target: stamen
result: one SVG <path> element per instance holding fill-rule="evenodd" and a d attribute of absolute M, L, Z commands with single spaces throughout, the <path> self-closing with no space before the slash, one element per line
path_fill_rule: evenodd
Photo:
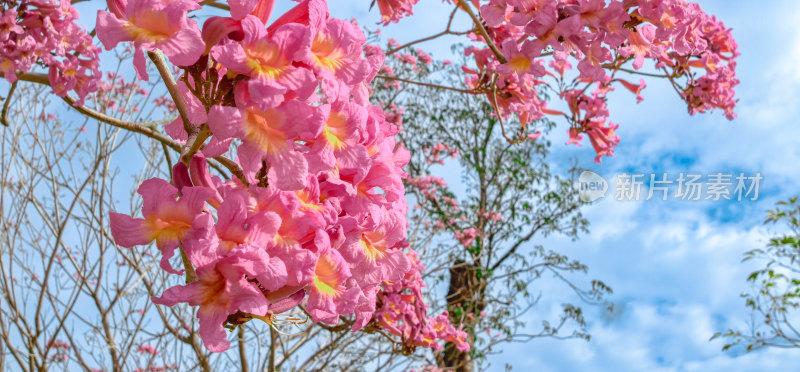
<path fill-rule="evenodd" d="M 300 325 L 307 323 L 309 320 L 308 316 L 302 317 L 292 314 L 275 314 L 267 313 L 266 315 L 262 316 L 250 314 L 251 317 L 255 319 L 259 319 L 263 321 L 267 324 L 274 330 L 280 334 L 286 336 L 292 336 L 298 334 L 292 334 L 281 331 L 278 327 L 281 326 L 292 325 L 299 329 L 301 329 Z"/>

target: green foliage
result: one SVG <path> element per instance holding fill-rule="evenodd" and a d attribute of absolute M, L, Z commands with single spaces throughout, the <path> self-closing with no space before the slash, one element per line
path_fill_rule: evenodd
<path fill-rule="evenodd" d="M 745 305 L 761 321 L 752 321 L 747 332 L 731 329 L 725 332 L 715 333 L 711 339 L 724 338 L 731 340 L 721 348 L 724 352 L 738 345 L 744 345 L 747 352 L 767 346 L 784 347 L 800 347 L 800 332 L 798 332 L 796 322 L 800 305 L 800 263 L 798 259 L 800 255 L 800 204 L 797 196 L 788 200 L 776 203 L 776 208 L 768 211 L 764 224 L 781 224 L 788 230 L 784 234 L 770 239 L 766 247 L 762 249 L 754 249 L 746 252 L 743 261 L 762 260 L 766 263 L 764 267 L 751 273 L 746 279 L 755 289 L 750 293 L 742 293 Z"/>

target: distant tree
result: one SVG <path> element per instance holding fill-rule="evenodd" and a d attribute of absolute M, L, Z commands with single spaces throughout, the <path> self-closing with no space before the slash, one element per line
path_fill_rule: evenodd
<path fill-rule="evenodd" d="M 721 349 L 727 350 L 735 346 L 744 345 L 746 351 L 751 351 L 765 347 L 792 348 L 800 348 L 800 199 L 793 197 L 785 201 L 776 202 L 775 209 L 768 211 L 764 224 L 778 224 L 788 229 L 784 234 L 771 238 L 765 248 L 754 249 L 746 252 L 743 261 L 761 261 L 765 263 L 763 268 L 752 272 L 747 278 L 755 290 L 741 294 L 752 314 L 752 319 L 746 330 L 734 329 L 716 333 L 711 339 L 723 338 L 729 341 Z"/>
<path fill-rule="evenodd" d="M 375 87 L 374 100 L 402 122 L 401 141 L 411 151 L 406 188 L 413 202 L 409 239 L 411 246 L 419 252 L 425 265 L 430 287 L 440 289 L 431 300 L 432 306 L 447 309 L 452 324 L 462 324 L 469 335 L 470 351 L 461 353 L 451 342 L 437 355 L 438 367 L 462 371 L 487 366 L 489 354 L 502 352 L 496 345 L 506 342 L 520 342 L 542 337 L 590 339 L 581 305 L 568 303 L 568 292 L 575 293 L 587 303 L 608 305 L 603 298 L 612 291 L 602 281 L 593 280 L 585 285 L 575 283 L 577 273 L 586 273 L 586 265 L 564 255 L 558 246 L 546 247 L 541 239 L 553 234 L 568 239 L 576 239 L 587 230 L 588 222 L 580 212 L 581 205 L 575 180 L 576 169 L 553 170 L 547 157 L 551 143 L 546 137 L 513 143 L 507 141 L 503 132 L 516 133 L 524 128 L 514 119 L 507 119 L 502 127 L 496 111 L 486 99 L 436 86 L 455 86 L 466 77 L 457 67 L 441 61 L 429 62 L 424 51 L 411 50 L 415 58 L 389 58 L 384 73 L 391 72 L 398 80 Z M 540 331 L 527 332 L 525 318 L 535 318 L 536 305 L 542 296 L 564 299 L 563 312 L 558 319 L 542 319 Z M 540 279 L 561 281 L 568 291 L 559 293 L 545 293 L 537 289 Z M 452 188 L 439 175 L 445 169 L 457 169 L 462 181 L 460 187 Z M 528 126 L 528 130 L 547 133 L 555 126 L 550 120 L 542 119 Z M 397 83 L 405 80 L 423 82 L 428 85 Z"/>

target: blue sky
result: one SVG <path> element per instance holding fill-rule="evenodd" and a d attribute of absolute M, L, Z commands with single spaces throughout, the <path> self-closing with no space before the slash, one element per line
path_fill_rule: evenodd
<path fill-rule="evenodd" d="M 553 160 L 563 168 L 575 157 L 580 165 L 610 179 L 620 172 L 657 173 L 668 172 L 674 180 L 679 172 L 753 174 L 758 171 L 763 177 L 758 201 L 727 202 L 663 201 L 617 202 L 613 198 L 598 201 L 584 210 L 591 223 L 591 233 L 574 243 L 557 236 L 538 243 L 561 250 L 589 265 L 590 273 L 581 280 L 602 279 L 614 289 L 615 313 L 604 315 L 601 309 L 589 309 L 588 319 L 593 341 L 541 339 L 526 343 L 504 345 L 504 353 L 492 358 L 492 370 L 502 370 L 504 362 L 522 371 L 757 371 L 800 366 L 800 350 L 767 349 L 745 354 L 720 352 L 723 341 L 708 342 L 712 333 L 730 328 L 744 328 L 750 318 L 739 295 L 749 288 L 744 278 L 757 266 L 740 263 L 744 251 L 759 247 L 779 228 L 762 226 L 764 211 L 777 201 L 794 195 L 799 178 L 800 150 L 796 144 L 800 134 L 797 122 L 800 93 L 800 35 L 796 27 L 800 4 L 793 1 L 699 1 L 702 7 L 732 28 L 742 56 L 738 60 L 738 120 L 728 121 L 719 113 L 689 116 L 682 102 L 664 81 L 649 80 L 640 104 L 626 91 L 611 93 L 612 121 L 620 124 L 617 154 L 596 165 L 588 142 L 583 148 L 559 146 L 567 140 L 563 128 L 553 132 Z M 383 34 L 403 42 L 440 31 L 448 12 L 439 1 L 424 0 L 415 9 L 416 15 L 386 29 Z M 564 296 L 564 288 L 554 282 L 539 288 L 543 300 L 528 320 L 535 326 L 542 316 L 557 316 L 562 302 L 575 299 Z M 330 1 L 333 14 L 340 17 L 356 16 L 363 24 L 375 23 L 376 14 L 365 14 L 363 1 Z M 449 39 L 422 45 L 438 58 L 450 57 Z"/>

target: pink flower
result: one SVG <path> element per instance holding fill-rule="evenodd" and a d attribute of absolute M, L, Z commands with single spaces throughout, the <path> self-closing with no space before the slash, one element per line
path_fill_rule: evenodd
<path fill-rule="evenodd" d="M 49 81 L 54 93 L 62 98 L 71 90 L 75 91 L 78 95 L 79 99 L 76 103 L 77 106 L 83 106 L 85 98 L 88 94 L 97 90 L 97 78 L 92 74 L 96 69 L 95 62 L 90 60 L 82 60 L 72 55 L 68 55 L 62 62 L 54 61 L 51 65 L 49 71 Z"/>
<path fill-rule="evenodd" d="M 229 39 L 235 41 L 241 41 L 244 36 L 244 31 L 240 20 L 228 17 L 222 17 L 217 16 L 208 18 L 204 23 L 201 36 L 206 46 L 205 54 L 209 53 L 212 48 L 225 39 Z"/>
<path fill-rule="evenodd" d="M 213 194 L 211 190 L 203 187 L 184 187 L 181 191 L 181 196 L 176 199 L 178 195 L 178 190 L 167 182 L 160 179 L 150 179 L 141 184 L 137 192 L 143 196 L 142 219 L 134 219 L 127 215 L 110 212 L 110 224 L 112 235 L 118 245 L 128 248 L 138 245 L 145 245 L 155 240 L 158 248 L 162 253 L 161 266 L 166 272 L 182 274 L 170 265 L 169 260 L 174 254 L 174 249 L 178 247 L 179 241 L 192 231 L 198 228 L 195 224 L 196 220 L 202 213 L 205 202 Z"/>
<path fill-rule="evenodd" d="M 481 6 L 480 10 L 481 16 L 486 23 L 490 27 L 497 27 L 501 25 L 506 19 L 506 14 L 509 8 L 505 0 L 495 0 Z"/>
<path fill-rule="evenodd" d="M 603 81 L 607 75 L 601 64 L 612 59 L 612 53 L 599 41 L 595 41 L 586 45 L 581 45 L 582 52 L 584 53 L 584 58 L 579 62 L 578 67 L 582 77 L 586 77 L 594 81 Z"/>
<path fill-rule="evenodd" d="M 637 104 L 645 99 L 641 96 L 641 92 L 646 86 L 644 79 L 640 79 L 639 84 L 634 84 L 623 79 L 619 79 L 619 82 L 627 89 L 636 95 Z"/>
<path fill-rule="evenodd" d="M 271 212 L 264 212 L 250 215 L 247 210 L 250 203 L 250 197 L 246 190 L 238 189 L 227 193 L 225 199 L 220 205 L 217 212 L 217 221 L 215 229 L 222 251 L 229 252 L 242 245 L 247 244 L 263 248 L 273 239 L 281 223 L 279 216 Z"/>
<path fill-rule="evenodd" d="M 637 70 L 642 67 L 645 57 L 649 57 L 654 54 L 651 50 L 653 41 L 655 36 L 655 28 L 651 25 L 641 25 L 636 27 L 636 31 L 630 33 L 629 41 L 629 45 L 619 49 L 619 53 L 625 57 L 633 55 L 635 57 L 633 67 Z"/>
<path fill-rule="evenodd" d="M 267 161 L 269 165 L 267 176 L 271 184 L 283 190 L 297 190 L 305 187 L 308 170 L 307 160 L 299 150 L 295 140 L 310 140 L 317 137 L 321 128 L 321 118 L 313 108 L 296 100 L 292 100 L 273 108 L 263 110 L 256 106 L 248 106 L 242 109 L 232 107 L 214 106 L 209 113 L 209 126 L 217 139 L 240 138 L 245 142 L 239 149 L 239 161 L 252 182 L 257 183 L 254 177 L 263 168 L 262 159 Z"/>
<path fill-rule="evenodd" d="M 161 297 L 152 297 L 154 303 L 170 306 L 183 302 L 193 306 L 198 306 L 199 334 L 208 350 L 221 353 L 230 347 L 223 325 L 228 316 L 238 311 L 258 315 L 266 315 L 269 307 L 268 301 L 256 284 L 250 282 L 246 278 L 254 278 L 269 269 L 269 256 L 261 249 L 251 246 L 242 246 L 222 256 L 218 255 L 218 240 L 210 229 L 211 235 L 197 236 L 187 242 L 185 248 L 187 256 L 196 269 L 197 280 L 189 284 L 171 287 L 164 292 Z M 213 221 L 209 214 L 203 218 L 209 226 Z"/>
<path fill-rule="evenodd" d="M 313 321 L 331 324 L 337 324 L 339 315 L 349 314 L 354 310 L 360 291 L 353 280 L 348 280 L 351 274 L 347 264 L 337 250 L 329 249 L 321 254 L 314 270 L 313 282 L 310 286 L 307 309 Z"/>
<path fill-rule="evenodd" d="M 369 72 L 369 66 L 366 60 L 361 59 L 362 47 L 366 41 L 364 34 L 352 23 L 342 20 L 330 18 L 324 28 L 319 29 L 312 37 L 310 49 L 299 51 L 306 54 L 301 56 L 301 60 L 312 67 L 317 75 L 326 78 L 335 78 L 347 85 L 355 85 L 364 80 Z"/>
<path fill-rule="evenodd" d="M 8 40 L 11 33 L 22 34 L 24 31 L 22 27 L 17 24 L 17 18 L 18 14 L 16 9 L 7 9 L 1 13 L 0 18 L 0 41 L 4 41 Z"/>
<path fill-rule="evenodd" d="M 460 243 L 466 247 L 469 247 L 475 240 L 478 236 L 478 230 L 473 227 L 459 231 L 455 231 L 454 235 L 455 239 L 459 240 Z"/>
<path fill-rule="evenodd" d="M 134 43 L 134 66 L 139 77 L 144 80 L 148 80 L 143 50 L 154 51 L 160 48 L 176 66 L 186 66 L 195 63 L 202 54 L 204 50 L 200 32 L 196 22 L 186 17 L 188 11 L 196 10 L 200 8 L 196 1 L 188 0 L 130 0 L 121 14 L 116 15 L 102 10 L 98 12 L 97 21 L 97 35 L 107 50 L 112 50 L 119 42 L 129 41 Z"/>
<path fill-rule="evenodd" d="M 309 283 L 313 276 L 313 272 L 319 255 L 319 251 L 328 249 L 330 244 L 326 234 L 321 230 L 324 226 L 324 217 L 316 212 L 304 207 L 304 202 L 296 193 L 278 190 L 271 186 L 257 191 L 256 198 L 256 210 L 276 213 L 281 218 L 281 223 L 277 233 L 266 248 L 271 257 L 276 257 L 282 261 L 285 267 L 287 275 L 285 283 L 286 287 L 294 287 L 293 291 L 297 291 Z M 272 292 L 278 288 L 266 288 Z M 294 292 L 290 291 L 284 294 L 289 295 Z"/>
<path fill-rule="evenodd" d="M 338 175 L 340 179 L 352 185 L 352 189 L 348 188 L 346 193 L 340 196 L 348 195 L 353 197 L 343 197 L 341 204 L 344 211 L 353 216 L 362 216 L 369 212 L 370 207 L 374 205 L 390 208 L 404 196 L 404 187 L 399 169 L 393 167 L 391 163 L 384 161 L 373 161 L 373 165 L 364 176 L 359 172 Z"/>
<path fill-rule="evenodd" d="M 146 344 L 145 345 L 141 345 L 137 350 L 139 352 L 143 354 L 147 354 L 156 355 L 158 354 L 158 352 L 154 346 Z"/>
<path fill-rule="evenodd" d="M 329 105 L 320 106 L 319 113 L 325 118 L 322 130 L 318 137 L 314 139 L 311 151 L 308 155 L 310 172 L 327 172 L 335 168 L 342 169 L 354 169 L 369 166 L 369 155 L 365 146 L 359 143 L 361 133 L 365 128 L 367 117 L 367 112 L 365 108 L 351 102 L 342 101 Z"/>
<path fill-rule="evenodd" d="M 324 26 L 329 17 L 327 0 L 300 0 L 299 4 L 289 10 L 276 20 L 267 28 L 267 32 L 271 34 L 286 24 L 294 23 L 307 26 L 312 33 Z"/>
<path fill-rule="evenodd" d="M 257 15 L 263 23 L 266 23 L 271 13 L 274 4 L 274 0 L 230 0 L 228 3 L 231 9 L 231 16 L 236 19 L 241 19 L 250 14 Z"/>
<path fill-rule="evenodd" d="M 411 267 L 410 263 L 406 256 L 400 249 L 403 245 L 405 238 L 403 216 L 396 211 L 373 208 L 367 218 L 358 226 L 351 226 L 354 230 L 349 233 L 349 238 L 340 251 L 343 255 L 353 266 L 353 274 L 362 289 L 385 282 L 395 282 L 401 280 Z"/>
<path fill-rule="evenodd" d="M 589 136 L 590 141 L 597 154 L 595 162 L 600 163 L 602 160 L 602 156 L 613 156 L 614 152 L 614 148 L 619 142 L 621 138 L 613 133 L 620 126 L 609 122 L 607 126 L 603 123 L 591 120 L 584 130 Z"/>
<path fill-rule="evenodd" d="M 385 25 L 399 21 L 400 18 L 407 16 L 413 15 L 412 7 L 420 0 L 377 0 L 377 4 L 381 13 L 382 17 L 381 23 Z"/>
<path fill-rule="evenodd" d="M 511 75 L 515 74 L 522 76 L 526 74 L 530 74 L 534 76 L 540 77 L 545 75 L 545 70 L 543 61 L 534 59 L 541 53 L 542 47 L 540 43 L 533 41 L 526 41 L 520 48 L 514 40 L 506 40 L 503 45 L 503 53 L 509 62 L 497 66 L 497 71 L 504 75 Z"/>
<path fill-rule="evenodd" d="M 268 35 L 263 23 L 255 16 L 248 16 L 241 20 L 244 37 L 241 42 L 230 42 L 213 48 L 211 54 L 219 62 L 232 71 L 247 75 L 251 78 L 248 85 L 250 98 L 264 109 L 275 107 L 283 101 L 285 93 L 293 93 L 304 99 L 311 95 L 316 87 L 316 81 L 311 71 L 302 67 L 296 67 L 293 62 L 299 60 L 307 53 L 311 43 L 308 36 L 306 27 L 296 23 L 284 25 L 272 34 Z"/>

